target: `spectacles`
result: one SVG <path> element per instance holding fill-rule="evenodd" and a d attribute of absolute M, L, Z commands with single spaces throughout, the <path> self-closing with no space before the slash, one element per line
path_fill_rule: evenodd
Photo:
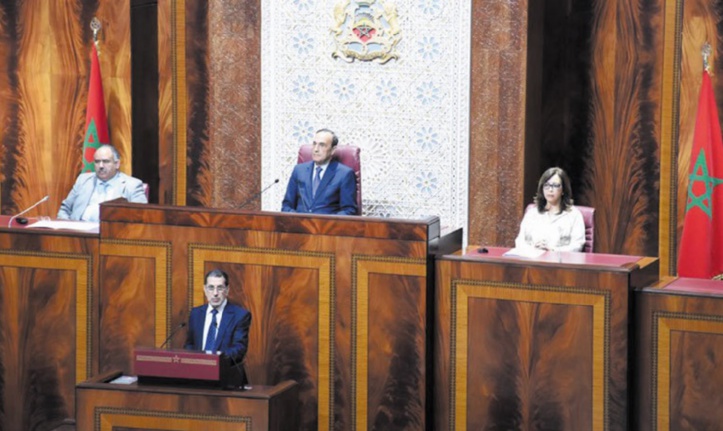
<path fill-rule="evenodd" d="M 223 292 L 229 289 L 228 288 L 227 286 L 221 286 L 217 287 L 213 286 L 204 286 L 205 290 L 209 292 L 215 292 L 213 291 Z"/>
<path fill-rule="evenodd" d="M 543 188 L 546 189 L 550 190 L 555 189 L 559 189 L 563 186 L 562 185 L 561 183 L 544 183 Z"/>

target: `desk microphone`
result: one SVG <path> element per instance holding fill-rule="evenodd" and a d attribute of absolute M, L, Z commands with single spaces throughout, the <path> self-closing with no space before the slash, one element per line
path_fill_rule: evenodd
<path fill-rule="evenodd" d="M 175 336 L 178 331 L 186 326 L 186 322 L 183 322 L 177 326 L 166 339 L 163 343 L 159 348 L 160 349 L 161 349 Z"/>
<path fill-rule="evenodd" d="M 252 202 L 259 198 L 261 195 L 273 186 L 279 182 L 279 180 L 277 177 L 272 183 L 268 185 L 263 189 L 255 194 L 250 198 L 244 202 L 237 208 L 238 210 L 242 209 Z"/>
<path fill-rule="evenodd" d="M 12 221 L 26 213 L 49 199 L 49 195 L 47 195 L 28 208 L 17 214 L 11 217 L 8 224 L 8 228 L 10 228 L 12 223 Z"/>

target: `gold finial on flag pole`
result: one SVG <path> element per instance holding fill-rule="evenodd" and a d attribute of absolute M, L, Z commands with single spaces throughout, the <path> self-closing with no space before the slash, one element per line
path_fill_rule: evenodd
<path fill-rule="evenodd" d="M 98 52 L 100 51 L 98 44 L 98 34 L 100 31 L 102 27 L 100 20 L 96 17 L 93 17 L 90 23 L 90 27 L 93 32 L 93 41 L 95 45 Z"/>
<path fill-rule="evenodd" d="M 712 72 L 709 59 L 712 53 L 712 49 L 710 44 L 707 41 L 703 46 L 702 48 L 701 53 L 703 57 L 703 66 L 705 71 L 710 75 L 712 75 Z"/>

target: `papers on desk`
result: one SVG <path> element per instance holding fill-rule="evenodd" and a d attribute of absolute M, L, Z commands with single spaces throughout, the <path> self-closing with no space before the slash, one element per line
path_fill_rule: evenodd
<path fill-rule="evenodd" d="M 41 220 L 27 226 L 27 227 L 38 228 L 60 229 L 87 232 L 99 232 L 99 222 L 86 222 L 62 220 Z"/>
<path fill-rule="evenodd" d="M 503 254 L 503 256 L 517 257 L 530 258 L 537 258 L 543 255 L 546 251 L 544 250 L 528 247 L 524 248 L 513 248 Z"/>
<path fill-rule="evenodd" d="M 129 376 L 123 375 L 119 377 L 109 382 L 109 383 L 114 384 L 127 384 L 125 385 L 136 383 L 138 379 L 137 376 Z"/>

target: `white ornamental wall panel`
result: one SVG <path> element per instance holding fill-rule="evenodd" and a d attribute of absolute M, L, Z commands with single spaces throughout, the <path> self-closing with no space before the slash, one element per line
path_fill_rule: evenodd
<path fill-rule="evenodd" d="M 279 210 L 299 146 L 311 142 L 315 130 L 325 127 L 334 130 L 340 138 L 340 145 L 353 144 L 361 148 L 364 215 L 415 219 L 433 215 L 441 216 L 442 225 L 450 228 L 467 227 L 470 51 L 470 0 L 365 1 L 303 0 L 278 1 L 262 0 L 262 183 L 269 184 L 279 177 L 280 183 L 263 196 L 262 209 L 274 211 Z M 364 38 L 364 20 L 397 32 L 391 58 L 386 62 L 339 57 L 340 34 L 348 36 L 355 27 Z"/>

